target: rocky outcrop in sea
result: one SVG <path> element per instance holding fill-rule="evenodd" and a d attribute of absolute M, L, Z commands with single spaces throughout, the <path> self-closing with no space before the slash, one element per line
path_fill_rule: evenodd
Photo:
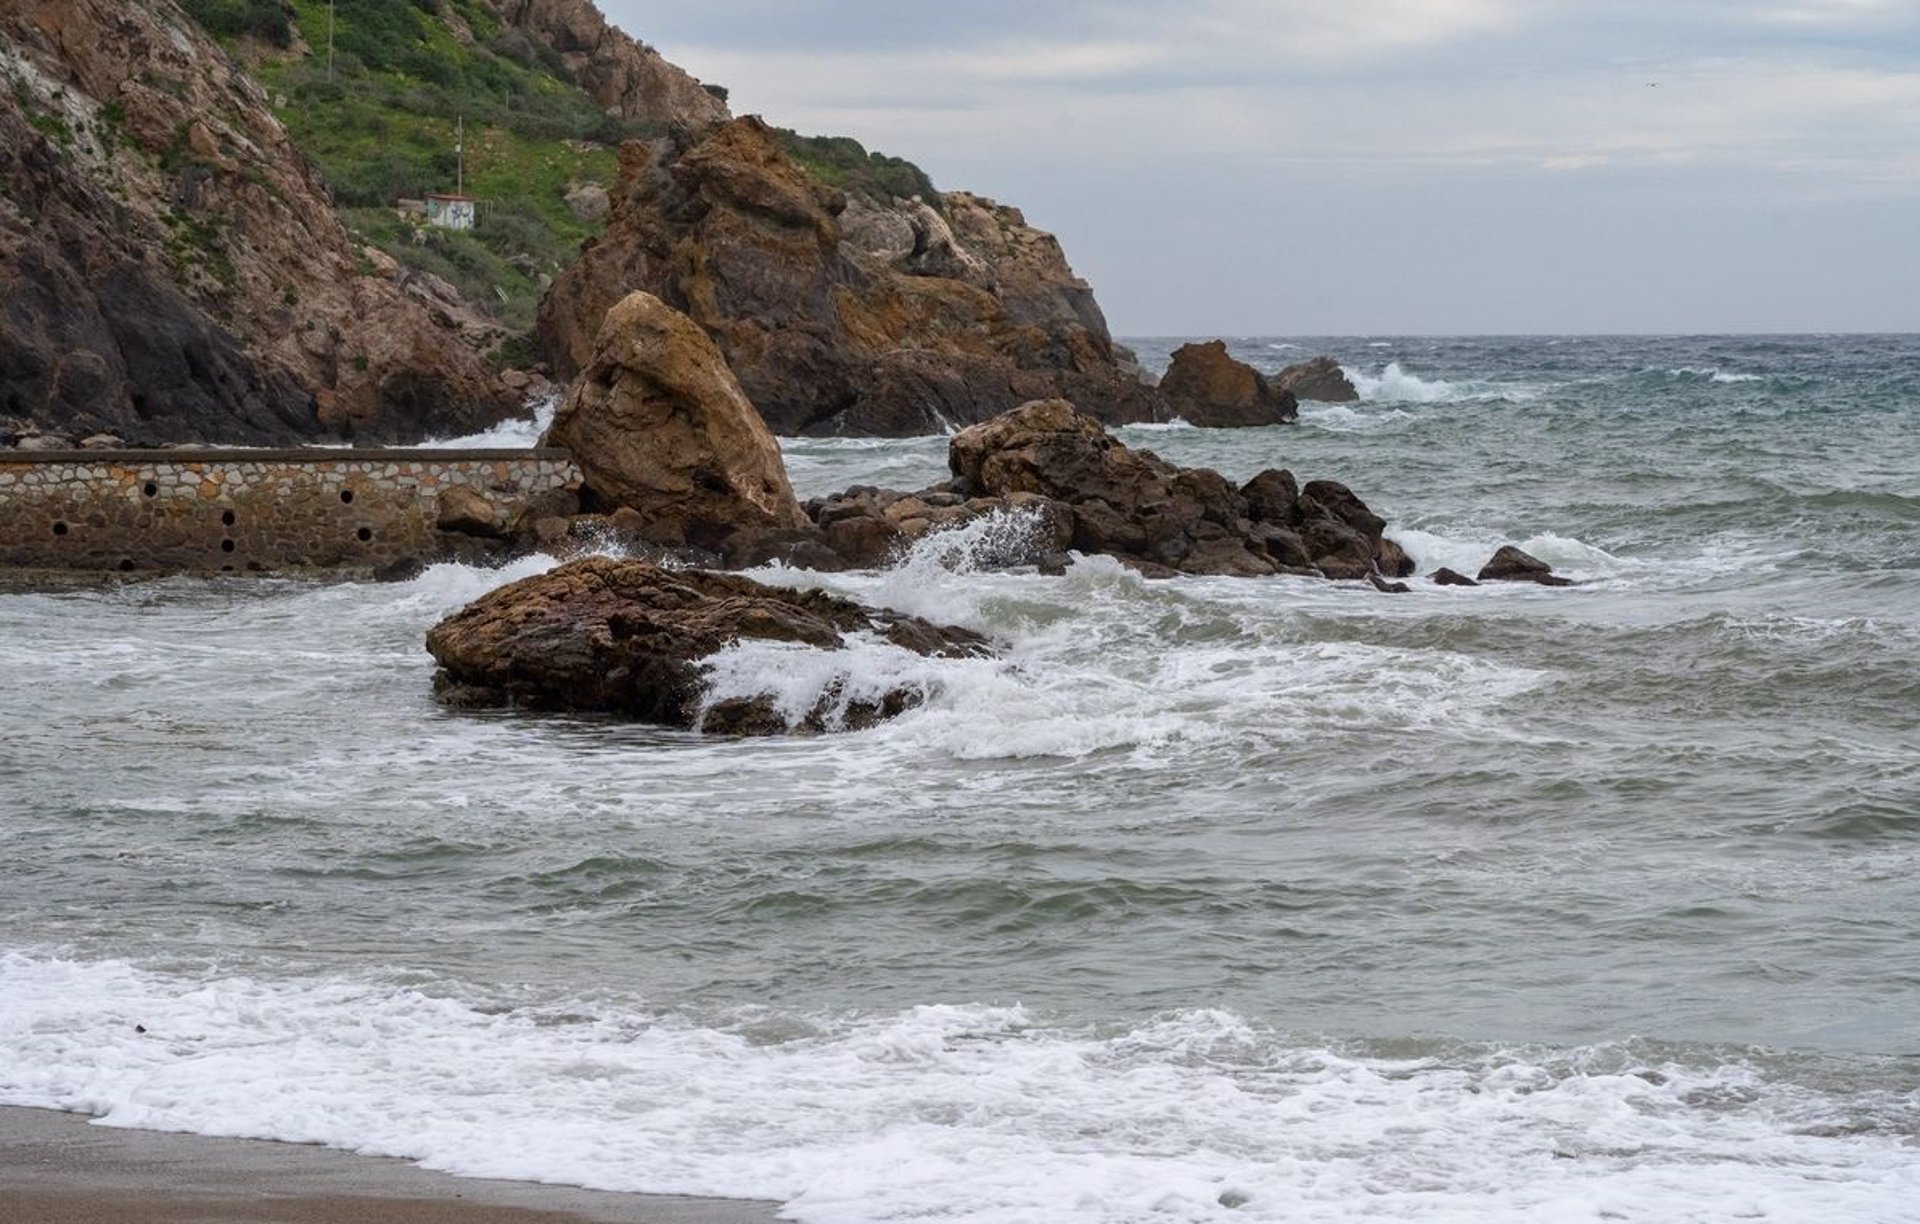
<path fill-rule="evenodd" d="M 690 315 L 715 340 L 751 400 L 776 433 L 906 435 L 937 432 L 986 419 L 1030 400 L 1065 396 L 1110 424 L 1164 418 L 1164 398 L 1141 382 L 1130 354 L 1114 342 L 1088 285 L 1072 273 L 1055 238 L 1028 226 L 1019 211 L 959 192 L 930 200 L 876 200 L 829 187 L 788 156 L 767 124 L 750 116 L 703 132 L 681 127 L 673 136 L 624 144 L 607 230 L 559 277 L 542 304 L 536 338 L 545 358 L 565 378 L 589 364 L 600 317 L 628 293 L 642 289 Z"/>

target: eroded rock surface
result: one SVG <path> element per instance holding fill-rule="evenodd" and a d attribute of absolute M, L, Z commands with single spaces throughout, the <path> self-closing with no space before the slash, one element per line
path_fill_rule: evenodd
<path fill-rule="evenodd" d="M 989 643 L 977 633 L 882 609 L 871 609 L 831 595 L 769 587 L 737 575 L 668 570 L 645 562 L 592 556 L 500 588 L 442 621 L 429 632 L 426 646 L 440 665 L 434 688 L 441 701 L 462 707 L 513 706 L 531 709 L 605 712 L 656 724 L 736 734 L 855 729 L 898 714 L 924 701 L 925 691 L 908 685 L 855 695 L 831 687 L 793 722 L 769 694 L 712 701 L 702 661 L 743 639 L 785 643 L 826 651 L 838 650 L 850 634 L 868 634 L 924 656 L 961 657 L 989 654 Z"/>
<path fill-rule="evenodd" d="M 766 124 L 749 116 L 714 129 L 624 145 L 607 229 L 556 282 L 542 304 L 537 336 L 545 357 L 564 378 L 587 366 L 601 316 L 630 291 L 645 290 L 689 314 L 718 344 L 754 405 L 777 433 L 912 435 L 978 422 L 1034 399 L 1065 395 L 1109 423 L 1164 418 L 1164 398 L 1140 381 L 1129 354 L 1113 342 L 1088 285 L 1073 274 L 1053 237 L 1027 225 L 1018 211 L 965 193 L 948 193 L 937 202 L 857 199 L 821 183 L 788 156 Z"/>
<path fill-rule="evenodd" d="M 1251 366 L 1232 357 L 1223 340 L 1186 344 L 1177 349 L 1159 387 L 1177 414 L 1192 425 L 1206 427 L 1255 427 L 1293 422 L 1299 414 L 1294 393 L 1275 384 Z"/>
<path fill-rule="evenodd" d="M 1573 585 L 1572 580 L 1553 574 L 1551 565 L 1512 545 L 1502 545 L 1477 574 L 1479 582 L 1496 581 L 1525 581 L 1547 586 L 1563 587 Z"/>
<path fill-rule="evenodd" d="M 80 433 L 106 428 L 132 441 L 277 442 L 325 435 L 397 441 L 482 427 L 516 405 L 488 375 L 480 351 L 496 340 L 451 303 L 410 293 L 371 265 L 340 224 L 317 172 L 293 147 L 258 85 L 172 4 L 159 0 L 11 0 L 0 6 L 0 59 L 12 84 L 0 96 L 0 414 Z"/>
<path fill-rule="evenodd" d="M 488 0 L 509 26 L 549 47 L 560 56 L 578 85 L 611 113 L 627 119 L 699 125 L 726 121 L 729 116 L 724 98 L 649 47 L 609 23 L 591 0 Z"/>
<path fill-rule="evenodd" d="M 655 545 L 715 548 L 730 536 L 800 528 L 806 522 L 789 484 L 778 445 L 744 394 L 720 352 L 697 323 L 647 293 L 633 293 L 605 313 L 592 356 L 542 441 L 572 451 L 587 490 L 604 509 L 624 508 L 634 516 L 640 534 Z"/>

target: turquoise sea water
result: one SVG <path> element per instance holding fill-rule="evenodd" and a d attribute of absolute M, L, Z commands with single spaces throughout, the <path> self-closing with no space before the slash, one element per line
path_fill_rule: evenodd
<path fill-rule="evenodd" d="M 1502 542 L 1517 542 L 1581 584 L 1379 594 L 1364 586 L 1283 579 L 1143 581 L 1097 558 L 1060 577 L 974 571 L 965 538 L 939 542 L 876 574 L 764 573 L 983 628 L 1006 644 L 1000 661 L 929 662 L 864 647 L 827 661 L 766 649 L 716 659 L 717 684 L 807 696 L 835 678 L 911 677 L 931 693 L 926 707 L 874 732 L 779 742 L 721 742 L 591 720 L 450 714 L 431 704 L 422 634 L 441 614 L 542 562 L 495 572 L 446 565 L 399 586 L 173 579 L 100 591 L 0 596 L 0 839 L 13 863 L 0 893 L 0 1101 L 86 1110 L 123 1124 L 325 1142 L 470 1172 L 631 1189 L 773 1196 L 801 1220 L 1911 1221 L 1920 1218 L 1920 394 L 1920 337 L 1445 339 L 1238 338 L 1235 352 L 1267 368 L 1332 351 L 1363 389 L 1357 405 L 1305 405 L 1298 426 L 1244 431 L 1130 427 L 1126 442 L 1242 479 L 1270 465 L 1350 483 L 1422 564 L 1472 571 Z M 787 456 L 801 494 L 940 479 L 945 440 L 794 440 Z M 1139 342 L 1150 366 L 1179 342 Z"/>

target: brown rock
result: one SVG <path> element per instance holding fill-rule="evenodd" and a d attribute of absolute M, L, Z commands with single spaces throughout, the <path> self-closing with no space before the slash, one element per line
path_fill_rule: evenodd
<path fill-rule="evenodd" d="M 1240 427 L 1274 425 L 1295 420 L 1298 407 L 1292 393 L 1274 387 L 1258 371 L 1230 356 L 1224 341 L 1186 344 L 1174 352 L 1171 364 L 1159 386 L 1179 416 L 1194 425 L 1208 427 Z"/>
<path fill-rule="evenodd" d="M 1041 398 L 1069 395 L 1109 422 L 1161 419 L 1165 401 L 1123 359 L 1085 282 L 1073 275 L 1053 237 L 1027 226 L 1019 212 L 961 192 L 941 196 L 944 214 L 923 202 L 858 200 L 819 181 L 784 152 L 775 133 L 759 120 L 746 117 L 710 131 L 624 145 L 606 233 L 560 276 L 543 301 L 536 336 L 543 353 L 561 376 L 571 376 L 590 360 L 592 338 L 605 311 L 632 289 L 644 290 L 687 312 L 713 337 L 769 426 L 781 434 L 867 433 L 901 435 L 942 432 Z"/>
<path fill-rule="evenodd" d="M 436 500 L 436 525 L 440 531 L 485 538 L 496 538 L 504 534 L 504 517 L 499 509 L 479 491 L 467 485 L 454 485 L 442 491 Z"/>
<path fill-rule="evenodd" d="M 0 5 L 0 57 L 19 66 L 0 107 L 0 275 L 0 402 L 37 421 L 155 441 L 282 442 L 325 436 L 408 441 L 435 431 L 467 431 L 490 423 L 513 405 L 488 375 L 481 353 L 499 334 L 469 335 L 453 312 L 429 310 L 381 276 L 363 275 L 361 250 L 341 226 L 319 173 L 293 146 L 258 85 L 173 5 L 155 0 L 20 0 Z M 65 135 L 49 139 L 27 119 L 59 114 Z"/>
<path fill-rule="evenodd" d="M 656 544 L 713 548 L 742 529 L 777 530 L 799 528 L 807 522 L 791 491 L 777 444 L 744 395 L 719 351 L 693 321 L 650 295 L 635 292 L 606 313 L 592 361 L 557 414 L 542 443 L 572 450 L 588 490 L 603 506 L 628 506 L 646 518 L 645 534 Z"/>
<path fill-rule="evenodd" d="M 1447 567 L 1440 567 L 1430 577 L 1435 584 L 1444 586 L 1477 587 L 1480 583 Z"/>
<path fill-rule="evenodd" d="M 1573 585 L 1571 580 L 1551 574 L 1551 566 L 1513 545 L 1502 545 L 1478 573 L 1479 581 L 1530 581 L 1543 585 L 1560 587 Z"/>
<path fill-rule="evenodd" d="M 1351 402 L 1359 399 L 1357 391 L 1338 363 L 1331 357 L 1321 356 L 1285 368 L 1271 378 L 1274 387 L 1291 392 L 1299 399 L 1327 402 Z"/>
<path fill-rule="evenodd" d="M 491 5 L 514 30 L 550 48 L 565 63 L 576 83 L 610 113 L 626 119 L 701 126 L 724 121 L 729 115 L 724 99 L 658 53 L 610 25 L 591 0 L 488 0 Z"/>
<path fill-rule="evenodd" d="M 435 692 L 446 704 L 608 712 L 652 723 L 732 734 L 760 734 L 857 728 L 897 714 L 923 700 L 920 691 L 906 687 L 851 702 L 830 690 L 792 727 L 766 696 L 710 703 L 701 661 L 743 638 L 792 643 L 824 650 L 837 650 L 848 632 L 871 632 L 916 653 L 953 657 L 986 654 L 989 644 L 972 632 L 881 609 L 870 609 L 830 595 L 768 587 L 736 575 L 666 570 L 645 562 L 589 557 L 494 591 L 433 627 L 426 644 L 439 664 Z"/>

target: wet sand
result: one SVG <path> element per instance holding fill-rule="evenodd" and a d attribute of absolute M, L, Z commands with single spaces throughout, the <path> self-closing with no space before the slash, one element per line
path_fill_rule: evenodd
<path fill-rule="evenodd" d="M 360 1156 L 320 1147 L 93 1126 L 83 1115 L 0 1106 L 0 1220 L 10 1224 L 770 1224 L 778 1205 L 769 1202 L 596 1192 L 530 1183 L 460 1178 L 421 1169 L 402 1161 Z"/>

